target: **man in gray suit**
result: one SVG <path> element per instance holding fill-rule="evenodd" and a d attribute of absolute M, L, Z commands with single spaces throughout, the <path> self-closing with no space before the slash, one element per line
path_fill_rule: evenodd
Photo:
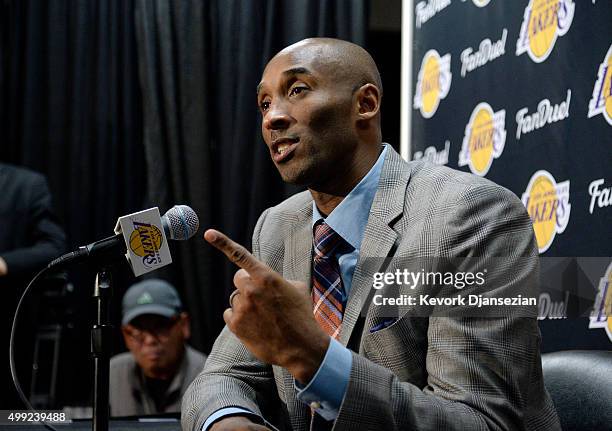
<path fill-rule="evenodd" d="M 295 430 L 318 429 L 398 430 L 403 429 L 559 429 L 558 419 L 543 383 L 539 354 L 540 336 L 535 318 L 507 315 L 494 317 L 452 316 L 422 316 L 416 307 L 399 308 L 397 316 L 391 319 L 370 301 L 373 280 L 368 258 L 384 258 L 381 271 L 390 270 L 399 258 L 497 256 L 504 262 L 496 293 L 509 296 L 526 284 L 538 266 L 531 223 L 520 201 L 509 191 L 479 177 L 421 163 L 407 163 L 389 146 L 382 143 L 380 124 L 381 82 L 375 63 L 365 50 L 351 43 L 330 39 L 307 39 L 282 50 L 267 64 L 257 91 L 262 117 L 262 134 L 283 180 L 309 188 L 262 213 L 254 231 L 252 254 L 216 230 L 207 230 L 204 238 L 240 267 L 234 278 L 236 289 L 223 316 L 227 325 L 216 342 L 203 372 L 196 378 L 182 399 L 182 425 L 184 430 L 261 430 L 276 427 Z"/>

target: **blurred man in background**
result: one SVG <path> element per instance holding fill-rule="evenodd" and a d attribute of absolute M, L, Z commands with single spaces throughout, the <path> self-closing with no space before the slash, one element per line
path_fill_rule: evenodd
<path fill-rule="evenodd" d="M 129 352 L 117 355 L 111 359 L 110 370 L 110 393 L 111 415 L 116 416 L 128 416 L 180 412 L 181 397 L 191 382 L 204 366 L 206 356 L 187 345 L 186 341 L 190 338 L 190 320 L 175 289 L 168 282 L 157 279 L 147 279 L 131 286 L 123 297 L 122 308 L 122 333 Z"/>
<path fill-rule="evenodd" d="M 65 235 L 52 209 L 52 199 L 45 176 L 21 167 L 0 163 L 0 290 L 3 299 L 0 311 L 3 316 L 8 316 L 0 331 L 0 342 L 5 352 L 8 345 L 12 320 L 17 302 L 25 287 L 38 270 L 65 251 Z M 0 407 L 5 408 L 23 407 L 11 382 L 7 355 L 3 354 L 0 362 L 1 370 L 0 375 L 6 389 L 0 396 Z M 27 387 L 28 374 L 20 372 L 23 386 Z M 27 352 L 32 346 L 25 346 L 26 350 L 20 350 L 29 359 L 31 352 Z M 23 364 L 30 361 L 19 361 Z"/>
<path fill-rule="evenodd" d="M 65 235 L 52 210 L 51 195 L 45 178 L 41 174 L 19 167 L 0 163 L 0 227 L 0 283 L 4 286 L 11 285 L 16 288 L 20 287 L 32 277 L 34 272 L 40 269 L 65 250 Z"/>

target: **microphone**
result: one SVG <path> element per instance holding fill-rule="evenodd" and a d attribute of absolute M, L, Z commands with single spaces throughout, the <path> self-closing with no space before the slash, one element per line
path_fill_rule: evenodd
<path fill-rule="evenodd" d="M 111 262 L 125 256 L 126 248 L 126 242 L 122 233 L 117 234 L 89 244 L 81 247 L 74 251 L 63 255 L 51 262 L 47 267 L 50 268 L 60 265 L 72 264 L 90 259 L 94 259 L 103 263 Z M 161 218 L 161 222 L 166 238 L 174 240 L 186 240 L 193 236 L 199 228 L 199 220 L 197 215 L 193 209 L 186 205 L 175 205 L 164 214 Z M 159 211 L 156 219 L 159 221 Z"/>

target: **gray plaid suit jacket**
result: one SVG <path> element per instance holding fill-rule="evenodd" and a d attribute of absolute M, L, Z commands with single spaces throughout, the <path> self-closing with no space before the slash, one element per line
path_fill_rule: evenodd
<path fill-rule="evenodd" d="M 349 383 L 333 430 L 447 430 L 522 429 L 531 430 L 560 429 L 557 416 L 543 383 L 540 359 L 540 334 L 535 318 L 491 318 L 411 317 L 409 312 L 390 326 L 372 333 L 368 330 L 382 321 L 374 309 L 362 311 L 361 307 L 372 286 L 371 274 L 364 274 L 363 259 L 368 256 L 504 256 L 511 263 L 519 256 L 537 256 L 531 223 L 520 201 L 509 191 L 487 180 L 446 168 L 415 162 L 407 163 L 389 147 L 365 232 L 346 308 L 339 341 L 354 351 Z M 239 406 L 261 415 L 283 429 L 308 430 L 311 422 L 310 409 L 296 398 L 293 378 L 285 369 L 258 361 L 226 327 L 217 339 L 204 369 L 185 393 L 182 404 L 182 426 L 184 430 L 199 430 L 211 414 L 224 407 Z M 302 192 L 263 212 L 256 226 L 253 237 L 253 254 L 287 279 L 310 282 L 312 234 L 311 230 L 312 200 L 309 192 Z M 514 268 L 511 279 L 518 283 L 534 267 Z M 507 282 L 510 291 L 515 282 Z"/>

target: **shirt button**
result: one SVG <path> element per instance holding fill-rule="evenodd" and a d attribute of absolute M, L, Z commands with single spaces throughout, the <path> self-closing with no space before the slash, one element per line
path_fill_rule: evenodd
<path fill-rule="evenodd" d="M 319 409 L 321 406 L 320 402 L 316 401 L 314 401 L 310 403 L 310 408 L 312 408 L 314 410 Z"/>

